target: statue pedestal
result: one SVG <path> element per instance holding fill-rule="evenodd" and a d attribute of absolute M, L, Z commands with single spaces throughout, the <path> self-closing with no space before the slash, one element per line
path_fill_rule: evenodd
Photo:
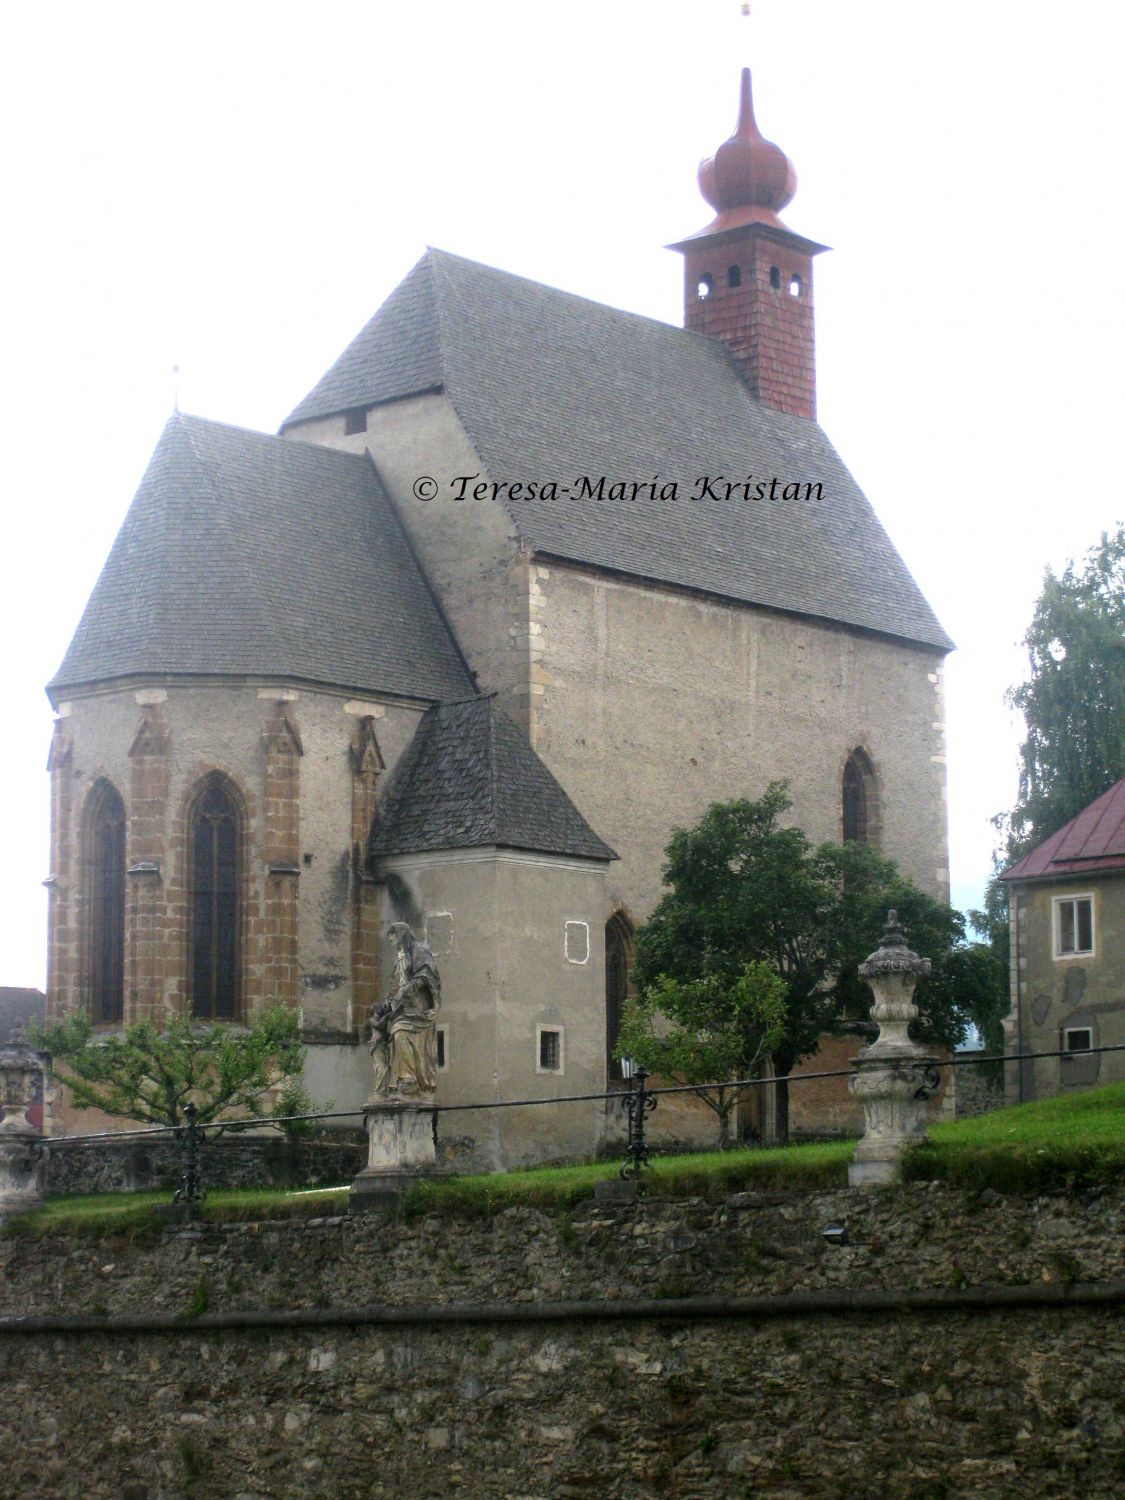
<path fill-rule="evenodd" d="M 43 1137 L 33 1129 L 25 1133 L 0 1130 L 0 1226 L 14 1216 L 40 1207 L 44 1203 L 43 1182 L 46 1157 Z"/>
<path fill-rule="evenodd" d="M 0 1048 L 0 1225 L 16 1215 L 39 1207 L 44 1200 L 43 1188 L 46 1153 L 43 1136 L 26 1117 L 34 1099 L 36 1080 L 42 1078 L 43 1068 L 36 1053 L 23 1043 L 14 1043 Z"/>
<path fill-rule="evenodd" d="M 857 1143 L 848 1172 L 849 1185 L 863 1187 L 901 1182 L 901 1157 L 907 1148 L 926 1139 L 926 1102 L 937 1088 L 934 1060 L 918 1048 L 908 1055 L 884 1055 L 870 1047 L 856 1059 L 857 1072 L 850 1081 L 851 1092 L 864 1105 L 866 1130 L 862 1139 Z"/>
<path fill-rule="evenodd" d="M 354 1213 L 385 1206 L 420 1177 L 431 1175 L 436 1171 L 436 1158 L 432 1096 L 417 1096 L 411 1099 L 378 1099 L 363 1106 L 369 1147 L 367 1167 L 354 1179 L 349 1200 L 349 1211 Z"/>

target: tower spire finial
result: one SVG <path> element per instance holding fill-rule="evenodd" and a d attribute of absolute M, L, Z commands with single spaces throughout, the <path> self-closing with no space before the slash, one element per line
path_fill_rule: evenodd
<path fill-rule="evenodd" d="M 747 142 L 760 136 L 754 116 L 752 96 L 751 72 L 748 66 L 741 69 L 739 116 L 735 134 L 736 138 Z"/>
<path fill-rule="evenodd" d="M 739 115 L 734 134 L 719 146 L 714 155 L 701 163 L 698 178 L 702 194 L 718 213 L 711 230 L 758 222 L 784 227 L 777 212 L 792 200 L 797 184 L 795 169 L 783 151 L 761 135 L 754 114 L 750 68 L 743 68 L 741 73 Z"/>

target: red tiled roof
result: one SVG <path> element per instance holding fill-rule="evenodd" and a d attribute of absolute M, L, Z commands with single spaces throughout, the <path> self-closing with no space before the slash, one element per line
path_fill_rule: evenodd
<path fill-rule="evenodd" d="M 1121 779 L 1057 832 L 1000 875 L 1002 881 L 1088 874 L 1125 869 L 1125 778 Z"/>

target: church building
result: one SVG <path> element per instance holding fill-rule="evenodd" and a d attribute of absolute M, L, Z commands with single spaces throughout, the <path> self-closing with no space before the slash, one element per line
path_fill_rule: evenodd
<path fill-rule="evenodd" d="M 760 796 L 771 779 L 788 779 L 796 819 L 812 840 L 867 839 L 932 896 L 948 897 L 942 667 L 950 642 L 816 418 L 812 268 L 823 249 L 779 218 L 796 189 L 792 164 L 756 127 L 746 71 L 736 131 L 699 169 L 713 221 L 675 246 L 686 268 L 683 328 L 625 313 L 438 250 L 429 250 L 272 437 L 177 413 L 165 430 L 49 693 L 55 709 L 48 1014 L 85 1009 L 99 1028 L 179 1014 L 237 1023 L 278 1001 L 301 1011 L 312 1096 L 346 1110 L 371 1092 L 363 1023 L 390 983 L 387 925 L 405 919 L 433 948 L 441 973 L 439 1104 L 597 1093 L 614 1076 L 611 1047 L 628 980 L 633 934 L 660 898 L 663 850 L 674 827 L 693 825 L 713 800 Z M 464 1158 L 485 1166 L 595 1151 L 607 1127 L 602 1103 L 449 1115 Z"/>

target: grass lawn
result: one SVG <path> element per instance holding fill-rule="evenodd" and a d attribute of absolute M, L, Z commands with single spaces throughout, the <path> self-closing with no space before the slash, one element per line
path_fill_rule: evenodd
<path fill-rule="evenodd" d="M 965 1185 L 990 1186 L 999 1191 L 1022 1192 L 1076 1191 L 1125 1180 L 1125 1082 L 1001 1109 L 982 1116 L 933 1127 L 929 1142 L 910 1151 L 904 1167 L 907 1179 L 942 1179 Z"/>
<path fill-rule="evenodd" d="M 1027 1193 L 1083 1190 L 1125 1180 L 1125 1083 L 995 1111 L 969 1120 L 934 1126 L 929 1142 L 910 1151 L 903 1166 L 906 1180 L 945 1180 L 966 1186 Z M 818 1189 L 845 1185 L 854 1142 L 842 1141 L 766 1150 L 754 1149 L 655 1158 L 646 1182 L 651 1196 L 700 1196 L 718 1199 L 735 1190 L 757 1188 Z M 403 1210 L 409 1216 L 432 1212 L 487 1216 L 514 1205 L 568 1207 L 592 1196 L 594 1181 L 617 1175 L 616 1161 L 475 1176 L 464 1176 L 419 1183 L 404 1196 Z M 156 1233 L 163 1225 L 156 1206 L 171 1202 L 171 1194 L 153 1192 L 53 1199 L 42 1209 L 11 1221 L 7 1233 Z M 299 1192 L 280 1190 L 216 1190 L 205 1199 L 200 1216 L 209 1221 L 322 1216 L 346 1212 L 348 1186 Z"/>

